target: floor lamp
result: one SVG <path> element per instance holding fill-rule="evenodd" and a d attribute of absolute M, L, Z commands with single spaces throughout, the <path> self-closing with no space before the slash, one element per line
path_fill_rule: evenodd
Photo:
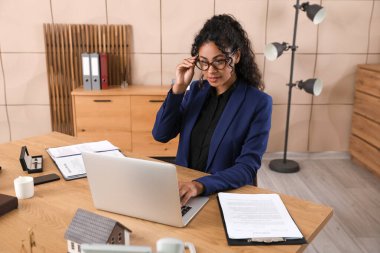
<path fill-rule="evenodd" d="M 287 157 L 288 135 L 289 129 L 290 109 L 291 105 L 292 88 L 295 87 L 302 89 L 306 92 L 311 94 L 317 96 L 321 93 L 323 84 L 320 79 L 309 79 L 305 81 L 301 81 L 293 82 L 293 76 L 295 53 L 297 49 L 296 40 L 299 10 L 305 11 L 307 16 L 314 24 L 318 24 L 322 22 L 326 15 L 325 9 L 319 5 L 315 4 L 310 4 L 307 2 L 300 4 L 300 0 L 297 0 L 296 5 L 294 5 L 295 11 L 295 17 L 293 35 L 293 40 L 291 45 L 285 42 L 281 43 L 275 42 L 267 45 L 264 52 L 266 59 L 273 61 L 279 57 L 285 51 L 291 49 L 291 55 L 290 78 L 288 85 L 288 94 L 287 111 L 285 135 L 284 154 L 283 159 L 277 159 L 270 161 L 269 168 L 274 171 L 285 173 L 291 173 L 299 171 L 299 166 L 297 162 L 292 160 L 288 160 Z"/>

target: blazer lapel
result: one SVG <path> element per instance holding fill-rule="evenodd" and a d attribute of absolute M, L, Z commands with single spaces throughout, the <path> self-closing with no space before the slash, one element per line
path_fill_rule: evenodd
<path fill-rule="evenodd" d="M 183 132 L 181 138 L 183 138 L 184 146 L 184 152 L 186 159 L 186 166 L 190 165 L 189 164 L 188 159 L 189 158 L 190 140 L 192 130 L 198 118 L 206 98 L 207 98 L 208 92 L 210 88 L 210 86 L 208 85 L 203 87 L 195 97 L 194 99 L 189 106 L 192 108 L 188 111 L 192 112 L 185 117 L 188 117 L 185 121 L 189 122 L 186 124 Z"/>
<path fill-rule="evenodd" d="M 228 101 L 224 110 L 214 131 L 211 141 L 209 151 L 207 164 L 206 168 L 206 172 L 208 171 L 211 164 L 215 156 L 217 150 L 225 134 L 236 114 L 241 105 L 244 100 L 247 86 L 242 82 L 238 82 L 236 87 Z"/>

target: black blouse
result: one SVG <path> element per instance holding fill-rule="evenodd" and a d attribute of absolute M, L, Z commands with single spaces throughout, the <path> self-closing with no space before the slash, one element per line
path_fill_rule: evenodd
<path fill-rule="evenodd" d="M 215 88 L 211 87 L 207 98 L 200 113 L 199 117 L 196 122 L 191 134 L 190 144 L 189 165 L 190 168 L 201 171 L 205 171 L 207 164 L 209 150 L 211 139 L 217 124 L 228 101 L 236 85 L 232 85 L 228 90 L 218 96 Z"/>

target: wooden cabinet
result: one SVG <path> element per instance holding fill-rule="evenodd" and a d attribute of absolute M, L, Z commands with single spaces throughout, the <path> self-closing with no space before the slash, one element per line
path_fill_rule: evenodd
<path fill-rule="evenodd" d="M 114 88 L 98 91 L 86 91 L 80 88 L 73 91 L 72 94 L 75 135 L 85 140 L 106 139 L 110 141 L 117 146 L 124 150 L 148 156 L 175 156 L 178 144 L 178 137 L 168 143 L 159 143 L 154 140 L 151 133 L 157 112 L 165 98 L 169 87 L 161 87 L 131 86 L 127 88 Z"/>
<path fill-rule="evenodd" d="M 375 173 L 380 176 L 380 96 L 380 64 L 374 65 L 359 65 L 357 72 L 357 77 L 356 81 L 354 106 L 352 120 L 352 130 L 350 142 L 350 152 L 353 160 L 356 160 Z"/>

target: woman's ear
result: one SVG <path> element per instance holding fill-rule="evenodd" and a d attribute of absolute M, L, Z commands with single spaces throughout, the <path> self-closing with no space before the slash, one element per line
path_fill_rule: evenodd
<path fill-rule="evenodd" d="M 239 49 L 235 52 L 234 56 L 234 60 L 235 64 L 238 64 L 239 63 L 241 54 L 240 49 Z"/>

